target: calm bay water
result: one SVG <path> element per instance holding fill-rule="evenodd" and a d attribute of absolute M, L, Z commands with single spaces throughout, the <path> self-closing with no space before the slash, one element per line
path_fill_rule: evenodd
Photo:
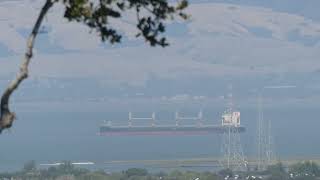
<path fill-rule="evenodd" d="M 113 123 L 121 124 L 126 122 L 127 116 L 127 112 L 116 112 L 112 113 L 100 112 L 91 113 L 85 112 L 54 112 L 30 113 L 25 112 L 19 114 L 19 118 L 11 132 L 7 132 L 0 136 L 1 145 L 0 152 L 0 170 L 5 171 L 15 170 L 22 167 L 25 162 L 31 160 L 35 160 L 38 164 L 45 163 L 51 163 L 66 160 L 70 160 L 74 162 L 92 161 L 96 163 L 95 168 L 112 168 L 104 162 L 119 160 L 152 160 L 175 159 L 182 159 L 214 157 L 219 157 L 220 153 L 220 139 L 218 135 L 186 136 L 134 136 L 130 137 L 124 136 L 117 136 L 109 137 L 97 135 L 99 124 L 104 120 L 113 120 Z M 265 110 L 265 119 L 272 119 L 273 133 L 275 140 L 275 145 L 276 155 L 281 158 L 299 158 L 303 157 L 308 158 L 316 157 L 320 155 L 320 147 L 318 139 L 320 137 L 318 108 L 269 108 Z M 253 156 L 255 152 L 257 109 L 241 109 L 241 116 L 242 124 L 247 127 L 247 132 L 242 135 L 242 140 L 245 153 L 249 156 Z M 208 122 L 218 124 L 221 109 L 210 111 L 204 111 L 204 115 Z M 174 112 L 158 112 L 159 118 L 168 119 L 172 116 Z M 125 167 L 116 167 L 118 170 Z M 147 113 L 141 113 L 142 116 Z"/>

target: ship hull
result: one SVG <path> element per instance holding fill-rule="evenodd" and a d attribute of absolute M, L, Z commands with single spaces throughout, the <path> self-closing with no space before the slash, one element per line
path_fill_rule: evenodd
<path fill-rule="evenodd" d="M 99 135 L 106 136 L 115 136 L 124 135 L 122 136 L 131 135 L 195 135 L 216 134 L 221 134 L 229 131 L 229 129 L 232 129 L 232 133 L 236 131 L 240 133 L 245 132 L 245 128 L 243 127 L 234 127 L 214 126 L 192 127 L 178 127 L 174 126 L 160 127 L 115 127 L 102 126 L 100 129 Z"/>

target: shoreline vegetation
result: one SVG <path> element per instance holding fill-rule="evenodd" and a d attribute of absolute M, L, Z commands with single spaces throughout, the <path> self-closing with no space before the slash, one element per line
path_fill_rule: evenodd
<path fill-rule="evenodd" d="M 244 172 L 238 172 L 228 169 L 224 169 L 217 171 L 205 171 L 201 172 L 195 171 L 186 171 L 174 170 L 167 172 L 150 172 L 146 169 L 140 168 L 132 168 L 119 172 L 107 172 L 104 170 L 95 170 L 95 171 L 75 166 L 70 161 L 65 161 L 59 165 L 46 168 L 37 168 L 36 161 L 32 161 L 25 163 L 22 169 L 14 172 L 0 172 L 0 180 L 161 180 L 216 180 L 239 179 L 245 179 L 250 180 L 254 179 L 279 180 L 293 179 L 294 180 L 315 180 L 320 179 L 320 169 L 318 164 L 314 161 L 301 161 L 286 167 L 281 162 L 268 166 L 264 171 L 258 171 L 254 168 L 248 170 Z"/>

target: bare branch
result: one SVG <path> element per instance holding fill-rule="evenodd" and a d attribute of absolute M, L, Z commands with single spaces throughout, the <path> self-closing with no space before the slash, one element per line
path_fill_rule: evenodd
<path fill-rule="evenodd" d="M 0 120 L 0 133 L 5 129 L 9 128 L 13 125 L 12 124 L 16 117 L 15 113 L 10 111 L 9 107 L 9 103 L 10 97 L 14 91 L 18 88 L 22 81 L 28 77 L 28 67 L 33 54 L 33 50 L 34 44 L 42 22 L 49 9 L 51 8 L 55 1 L 53 0 L 46 0 L 46 2 L 42 8 L 36 22 L 28 39 L 27 44 L 26 52 L 18 73 L 15 79 L 11 81 L 11 82 L 6 89 L 3 94 L 1 98 L 0 111 L 1 109 Z"/>

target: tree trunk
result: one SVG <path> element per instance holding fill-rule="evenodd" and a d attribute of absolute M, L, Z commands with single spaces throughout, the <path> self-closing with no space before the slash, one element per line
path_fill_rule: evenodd
<path fill-rule="evenodd" d="M 5 129 L 9 128 L 13 125 L 12 124 L 16 117 L 15 113 L 10 111 L 9 107 L 9 103 L 10 97 L 14 91 L 18 88 L 22 81 L 28 77 L 28 67 L 33 54 L 33 48 L 35 41 L 37 35 L 42 22 L 49 9 L 51 8 L 54 3 L 55 0 L 46 0 L 46 2 L 42 8 L 40 13 L 29 37 L 27 41 L 27 45 L 26 52 L 18 73 L 15 79 L 13 79 L 4 92 L 1 98 L 0 111 L 1 111 L 0 118 L 0 133 Z"/>

